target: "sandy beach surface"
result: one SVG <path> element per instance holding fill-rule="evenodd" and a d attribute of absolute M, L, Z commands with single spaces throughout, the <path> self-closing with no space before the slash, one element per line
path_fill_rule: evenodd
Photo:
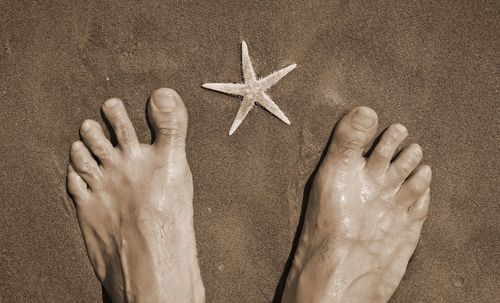
<path fill-rule="evenodd" d="M 434 173 L 430 213 L 420 242 L 406 274 L 391 302 L 493 302 L 499 298 L 499 160 L 498 143 L 499 125 L 499 5 L 493 1 L 383 1 L 379 3 L 360 1 L 111 1 L 4 1 L 0 2 L 0 302 L 101 302 L 103 292 L 90 264 L 64 183 L 70 143 L 78 138 L 78 126 L 87 117 L 101 122 L 100 105 L 109 97 L 122 97 L 143 143 L 151 140 L 145 117 L 145 104 L 150 92 L 159 87 L 172 87 L 181 94 L 189 110 L 188 157 L 195 182 L 195 226 L 202 273 L 207 292 L 207 302 L 271 302 L 288 260 L 300 215 L 306 183 L 316 165 L 337 120 L 355 105 L 368 105 L 378 112 L 381 130 L 396 121 L 407 126 L 410 134 L 406 143 L 419 142 Z M 295 62 L 299 66 L 268 92 L 291 121 L 289 127 L 259 106 L 253 109 L 233 136 L 227 136 L 241 99 L 200 88 L 205 82 L 240 82 L 241 41 L 246 40 L 257 74 L 263 76 Z"/>

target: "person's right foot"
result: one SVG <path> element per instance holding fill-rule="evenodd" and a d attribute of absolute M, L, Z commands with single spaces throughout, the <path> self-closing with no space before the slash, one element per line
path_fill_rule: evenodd
<path fill-rule="evenodd" d="M 287 280 L 282 302 L 387 302 L 399 284 L 405 272 L 407 264 L 417 245 L 423 223 L 427 215 L 430 195 L 431 168 L 426 165 L 417 166 L 423 157 L 420 145 L 412 144 L 405 149 L 391 162 L 393 155 L 407 135 L 407 129 L 401 124 L 390 125 L 368 159 L 364 158 L 363 153 L 374 137 L 377 127 L 377 114 L 368 107 L 358 107 L 349 112 L 338 124 L 327 154 L 316 175 L 310 195 L 301 236 Z"/>

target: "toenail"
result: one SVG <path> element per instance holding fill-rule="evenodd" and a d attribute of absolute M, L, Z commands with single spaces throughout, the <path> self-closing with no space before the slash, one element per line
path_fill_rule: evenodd
<path fill-rule="evenodd" d="M 367 129 L 374 125 L 376 118 L 372 110 L 365 108 L 358 108 L 354 114 L 351 120 L 354 126 L 359 129 Z"/>
<path fill-rule="evenodd" d="M 116 98 L 110 98 L 112 99 L 108 99 L 105 103 L 105 106 L 110 107 L 116 106 L 118 103 L 118 99 Z"/>
<path fill-rule="evenodd" d="M 418 144 L 414 143 L 409 147 L 412 149 L 413 153 L 419 157 L 421 157 L 423 153 L 421 146 Z"/>
<path fill-rule="evenodd" d="M 394 124 L 394 126 L 397 131 L 400 135 L 406 134 L 407 132 L 407 130 L 405 126 L 401 124 Z"/>
<path fill-rule="evenodd" d="M 431 167 L 428 165 L 423 165 L 422 168 L 423 173 L 426 175 L 431 175 L 432 173 Z"/>
<path fill-rule="evenodd" d="M 79 141 L 77 141 L 73 143 L 71 148 L 72 148 L 73 151 L 75 151 L 79 149 L 81 145 L 81 142 Z"/>
<path fill-rule="evenodd" d="M 163 91 L 159 92 L 155 92 L 152 97 L 152 99 L 154 103 L 161 112 L 171 112 L 175 109 L 177 96 L 175 93 L 165 92 L 166 91 Z"/>
<path fill-rule="evenodd" d="M 91 126 L 91 122 L 87 120 L 86 120 L 82 123 L 81 128 L 82 131 L 86 131 L 90 130 Z"/>

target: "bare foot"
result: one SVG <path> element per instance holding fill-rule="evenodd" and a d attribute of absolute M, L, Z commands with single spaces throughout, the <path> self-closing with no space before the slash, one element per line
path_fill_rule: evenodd
<path fill-rule="evenodd" d="M 68 173 L 68 188 L 76 204 L 79 223 L 91 262 L 99 279 L 114 302 L 204 302 L 204 289 L 199 270 L 193 224 L 193 211 L 192 202 L 193 192 L 192 179 L 185 152 L 185 139 L 187 127 L 187 114 L 185 106 L 179 95 L 171 89 L 162 88 L 154 92 L 148 105 L 148 112 L 156 137 L 152 145 L 140 144 L 122 102 L 115 98 L 107 100 L 102 108 L 117 137 L 118 144 L 115 148 L 106 138 L 99 124 L 91 120 L 84 121 L 79 131 L 83 140 L 74 142 L 71 148 L 71 163 Z"/>
<path fill-rule="evenodd" d="M 407 264 L 417 245 L 423 223 L 427 214 L 430 197 L 431 168 L 425 165 L 418 166 L 422 156 L 421 147 L 416 144 L 408 145 L 391 164 L 393 154 L 408 134 L 403 124 L 392 124 L 385 132 L 369 158 L 364 158 L 363 153 L 373 138 L 377 128 L 377 114 L 368 107 L 358 107 L 351 111 L 339 122 L 327 154 L 317 173 L 312 187 L 301 236 L 283 294 L 283 302 L 387 302 L 399 284 L 405 272 Z"/>

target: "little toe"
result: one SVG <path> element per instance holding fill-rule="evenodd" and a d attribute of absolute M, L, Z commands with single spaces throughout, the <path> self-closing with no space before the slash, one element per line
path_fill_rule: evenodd
<path fill-rule="evenodd" d="M 416 220 L 422 220 L 426 218 L 428 212 L 430 200 L 430 188 L 427 188 L 427 189 L 423 196 L 410 206 L 409 211 L 409 215 Z"/>
<path fill-rule="evenodd" d="M 402 151 L 392 163 L 389 168 L 388 173 L 388 184 L 394 187 L 399 187 L 414 170 L 418 165 L 422 159 L 423 154 L 420 145 L 416 144 L 411 144 Z"/>
<path fill-rule="evenodd" d="M 70 164 L 69 166 L 68 164 L 67 183 L 68 190 L 72 197 L 73 197 L 76 204 L 80 204 L 82 201 L 86 199 L 88 195 L 88 191 L 86 182 L 79 176 Z"/>
<path fill-rule="evenodd" d="M 362 106 L 354 109 L 341 119 L 336 128 L 333 135 L 332 141 L 328 149 L 328 153 L 324 160 L 328 167 L 338 166 L 351 166 L 357 164 L 361 159 L 364 151 L 373 138 L 377 128 L 378 120 L 377 115 L 372 109 Z"/>
<path fill-rule="evenodd" d="M 105 136 L 101 127 L 96 121 L 90 120 L 85 120 L 82 124 L 80 128 L 80 133 L 84 143 L 90 150 L 99 160 L 99 161 L 105 165 L 107 163 L 111 160 L 111 155 L 113 150 L 113 146 Z"/>
<path fill-rule="evenodd" d="M 154 147 L 162 151 L 167 152 L 172 149 L 175 149 L 183 153 L 184 153 L 186 135 L 187 131 L 188 117 L 187 111 L 184 103 L 179 95 L 175 90 L 167 88 L 160 88 L 153 93 L 148 104 L 149 117 L 155 133 Z"/>
<path fill-rule="evenodd" d="M 102 173 L 97 163 L 94 159 L 85 145 L 80 141 L 75 141 L 71 147 L 70 158 L 72 166 L 78 174 L 90 187 L 95 186 L 102 175 Z"/>
<path fill-rule="evenodd" d="M 426 165 L 422 165 L 416 169 L 412 176 L 409 177 L 402 185 L 400 189 L 396 194 L 396 202 L 400 207 L 407 208 L 416 201 L 422 197 L 427 190 L 429 188 L 432 176 L 432 172 L 430 166 Z"/>
<path fill-rule="evenodd" d="M 389 168 L 390 162 L 396 151 L 399 146 L 407 136 L 407 129 L 403 125 L 399 124 L 393 124 L 384 132 L 379 142 L 368 159 L 365 167 L 367 171 L 370 175 L 375 176 L 383 175 Z"/>
<path fill-rule="evenodd" d="M 133 151 L 138 149 L 139 145 L 135 130 L 129 118 L 124 105 L 120 99 L 114 98 L 106 100 L 102 108 L 103 112 L 110 123 L 113 129 L 117 139 L 119 146 L 125 150 L 129 151 Z"/>

